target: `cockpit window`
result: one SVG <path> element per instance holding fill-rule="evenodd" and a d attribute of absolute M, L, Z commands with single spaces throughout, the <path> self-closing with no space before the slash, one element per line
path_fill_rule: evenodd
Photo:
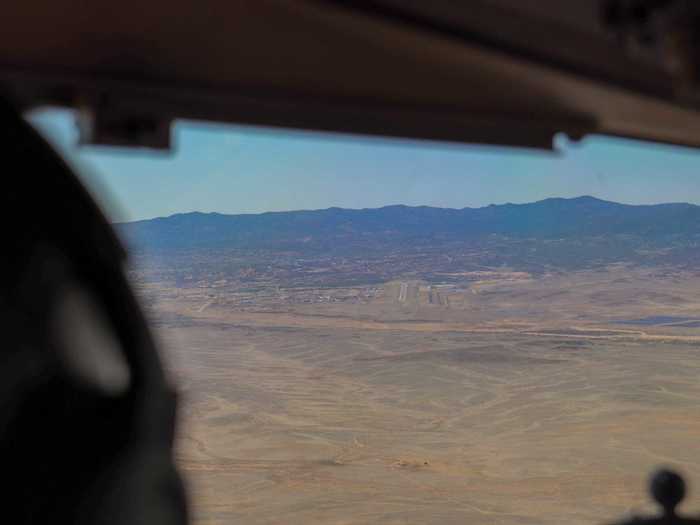
<path fill-rule="evenodd" d="M 643 487 L 648 473 L 662 464 L 700 481 L 697 452 L 700 358 L 700 152 L 596 136 L 575 144 L 561 138 L 554 153 L 182 123 L 175 128 L 176 151 L 170 155 L 77 147 L 70 114 L 47 111 L 29 117 L 74 164 L 110 216 L 131 254 L 129 272 L 157 335 L 168 370 L 183 399 L 176 459 L 190 486 L 195 524 L 254 523 L 473 523 L 598 523 L 648 509 Z M 700 510 L 700 498 L 691 490 L 686 511 Z"/>

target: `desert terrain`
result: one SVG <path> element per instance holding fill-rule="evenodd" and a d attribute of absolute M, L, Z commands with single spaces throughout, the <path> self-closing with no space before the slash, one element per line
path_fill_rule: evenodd
<path fill-rule="evenodd" d="M 444 282 L 405 278 L 379 283 L 293 286 L 271 279 L 266 286 L 250 287 L 216 277 L 180 282 L 161 276 L 135 279 L 161 343 L 167 367 L 183 397 L 176 459 L 189 485 L 196 525 L 233 523 L 262 524 L 468 523 L 475 524 L 601 523 L 654 510 L 646 493 L 647 476 L 658 466 L 672 466 L 687 475 L 691 491 L 683 511 L 700 511 L 700 490 L 693 491 L 693 482 L 700 483 L 700 275 L 686 269 L 633 267 L 622 264 L 589 270 L 532 274 L 495 268 L 444 276 Z"/>

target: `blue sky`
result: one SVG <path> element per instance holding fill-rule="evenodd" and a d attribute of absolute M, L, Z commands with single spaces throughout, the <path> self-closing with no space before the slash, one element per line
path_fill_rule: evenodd
<path fill-rule="evenodd" d="M 624 203 L 700 202 L 700 153 L 689 149 L 601 137 L 591 137 L 576 145 L 560 140 L 557 154 L 494 147 L 445 145 L 423 142 L 358 138 L 245 127 L 182 122 L 174 127 L 175 152 L 169 154 L 77 146 L 77 135 L 70 112 L 45 109 L 30 116 L 30 120 L 71 160 L 86 184 L 114 221 L 134 220 L 190 211 L 236 213 L 325 208 L 332 206 L 359 208 L 398 204 L 450 207 L 477 207 L 493 203 L 528 202 L 554 196 L 567 197 L 589 195 Z"/>

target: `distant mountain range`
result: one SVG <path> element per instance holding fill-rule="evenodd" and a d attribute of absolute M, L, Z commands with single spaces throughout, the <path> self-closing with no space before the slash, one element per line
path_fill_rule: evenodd
<path fill-rule="evenodd" d="M 491 205 L 480 208 L 449 209 L 423 206 L 415 207 L 396 205 L 373 209 L 353 209 L 331 208 L 320 210 L 233 215 L 194 212 L 173 215 L 169 217 L 115 224 L 116 228 L 132 247 L 155 250 L 234 249 L 313 250 L 348 250 L 393 248 L 408 243 L 419 245 L 476 241 L 494 237 L 517 240 L 567 240 L 622 237 L 636 239 L 641 243 L 657 245 L 669 242 L 694 243 L 700 236 L 700 206 L 690 204 L 626 205 L 584 196 L 570 199 L 554 198 L 526 204 Z"/>

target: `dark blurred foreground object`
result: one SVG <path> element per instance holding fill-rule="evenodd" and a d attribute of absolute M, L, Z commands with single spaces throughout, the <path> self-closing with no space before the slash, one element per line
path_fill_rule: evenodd
<path fill-rule="evenodd" d="M 663 512 L 658 516 L 645 518 L 636 516 L 626 522 L 621 522 L 617 525 L 700 525 L 700 519 L 694 518 L 688 518 L 680 516 L 676 513 L 676 508 L 682 501 L 686 494 L 686 486 L 682 477 L 678 474 L 670 470 L 663 469 L 658 471 L 651 477 L 649 486 L 651 495 L 661 508 Z"/>
<path fill-rule="evenodd" d="M 698 41 L 700 3 L 696 0 L 321 0 L 151 0 L 80 0 L 68 3 L 37 0 L 5 2 L 0 19 L 0 89 L 20 109 L 54 105 L 80 110 L 81 141 L 92 144 L 169 148 L 171 120 L 183 118 L 354 133 L 552 149 L 553 137 L 561 131 L 576 140 L 592 133 L 622 136 L 700 147 L 700 48 Z"/>
<path fill-rule="evenodd" d="M 67 166 L 11 107 L 0 103 L 0 152 L 4 167 L 0 205 L 3 251 L 0 261 L 0 318 L 2 322 L 2 351 L 0 355 L 0 458 L 2 466 L 3 522 L 15 524 L 110 524 L 176 525 L 187 523 L 184 489 L 173 462 L 173 442 L 175 419 L 175 395 L 166 380 L 147 325 L 123 274 L 124 253 L 111 228 Z"/>

